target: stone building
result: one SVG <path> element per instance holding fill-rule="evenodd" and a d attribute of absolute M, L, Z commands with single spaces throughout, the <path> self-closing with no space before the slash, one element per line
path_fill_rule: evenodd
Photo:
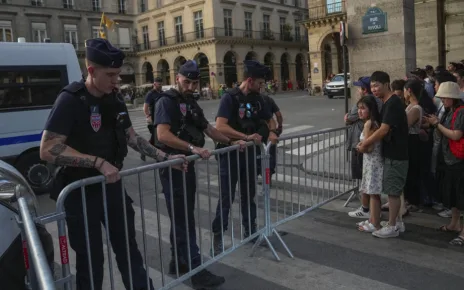
<path fill-rule="evenodd" d="M 308 0 L 308 17 L 304 22 L 308 30 L 310 63 L 312 82 L 314 86 L 321 86 L 328 75 L 343 72 L 342 49 L 340 45 L 339 27 L 340 20 L 348 23 L 348 38 L 347 42 L 349 63 L 348 67 L 352 78 L 356 78 L 367 73 L 374 68 L 387 70 L 392 73 L 392 77 L 404 77 L 407 71 L 416 66 L 424 67 L 428 64 L 435 66 L 440 64 L 445 65 L 449 62 L 464 59 L 464 0 L 326 0 Z M 362 19 L 368 8 L 375 6 L 382 8 L 388 14 L 388 31 L 375 34 L 375 38 L 361 33 Z M 388 38 L 387 45 L 382 45 L 378 40 Z M 397 42 L 400 52 L 394 49 Z"/>
<path fill-rule="evenodd" d="M 304 81 L 307 74 L 307 47 L 306 30 L 300 21 L 304 18 L 307 11 L 306 1 L 284 0 L 267 1 L 259 0 L 192 0 L 165 0 L 155 1 L 140 1 L 139 7 L 147 10 L 139 12 L 136 18 L 136 28 L 139 41 L 137 70 L 142 72 L 138 79 L 139 83 L 151 82 L 154 76 L 161 76 L 166 84 L 173 83 L 179 66 L 188 59 L 196 60 L 201 68 L 201 88 L 208 84 L 215 88 L 220 84 L 230 85 L 243 79 L 243 60 L 256 59 L 271 67 L 273 78 L 281 84 L 290 79 L 295 86 L 297 81 Z"/>

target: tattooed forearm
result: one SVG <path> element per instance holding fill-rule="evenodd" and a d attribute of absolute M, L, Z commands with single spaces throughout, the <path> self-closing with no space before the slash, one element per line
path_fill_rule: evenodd
<path fill-rule="evenodd" d="M 131 138 L 128 138 L 127 141 L 129 146 L 133 149 L 145 155 L 155 159 L 159 161 L 162 161 L 166 155 L 166 153 L 165 153 L 151 145 L 147 140 L 137 134 Z"/>
<path fill-rule="evenodd" d="M 49 153 L 53 156 L 58 156 L 62 154 L 66 149 L 68 146 L 64 144 L 60 143 L 56 144 L 49 150 Z"/>
<path fill-rule="evenodd" d="M 55 164 L 61 166 L 82 167 L 89 168 L 93 168 L 94 166 L 94 160 L 87 158 L 73 157 L 60 155 L 55 158 Z"/>
<path fill-rule="evenodd" d="M 76 167 L 93 168 L 96 160 L 94 156 L 82 154 L 65 144 L 66 140 L 66 136 L 55 133 L 49 131 L 45 131 L 43 136 L 43 140 L 40 149 L 40 155 L 42 159 L 49 162 L 59 166 L 69 166 Z"/>
<path fill-rule="evenodd" d="M 61 138 L 64 136 L 61 135 L 53 132 L 47 131 L 44 134 L 44 139 L 43 141 L 45 142 Z"/>

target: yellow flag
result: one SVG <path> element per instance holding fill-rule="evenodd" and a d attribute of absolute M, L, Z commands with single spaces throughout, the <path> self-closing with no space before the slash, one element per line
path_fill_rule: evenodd
<path fill-rule="evenodd" d="M 104 16 L 103 21 L 104 24 L 108 29 L 112 29 L 113 25 L 115 24 L 115 22 L 106 16 Z"/>
<path fill-rule="evenodd" d="M 106 28 L 111 30 L 113 27 L 114 26 L 118 24 L 118 23 L 112 20 L 104 14 L 104 11 L 102 14 L 101 22 L 100 26 L 103 26 L 103 24 Z"/>

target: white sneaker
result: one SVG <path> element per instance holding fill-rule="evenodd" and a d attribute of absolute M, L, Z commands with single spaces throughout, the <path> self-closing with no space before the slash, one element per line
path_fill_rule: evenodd
<path fill-rule="evenodd" d="M 452 214 L 452 211 L 448 209 L 446 209 L 443 211 L 438 213 L 439 216 L 445 218 L 451 218 Z"/>
<path fill-rule="evenodd" d="M 364 220 L 366 221 L 359 222 L 355 224 L 359 227 L 363 226 L 367 224 L 369 224 L 369 220 Z"/>
<path fill-rule="evenodd" d="M 405 226 L 404 222 L 397 221 L 396 223 L 396 227 L 397 227 L 400 233 L 404 233 L 405 231 Z M 380 223 L 382 227 L 384 227 L 388 225 L 388 221 L 383 221 Z"/>
<path fill-rule="evenodd" d="M 348 214 L 350 217 L 357 218 L 365 218 L 369 219 L 370 217 L 370 213 L 368 212 L 364 212 L 362 206 L 357 209 L 357 210 L 349 212 Z"/>
<path fill-rule="evenodd" d="M 372 233 L 373 236 L 380 238 L 387 238 L 398 237 L 399 235 L 399 230 L 397 226 L 390 226 L 388 223 L 385 227 L 381 227 L 383 228 Z"/>

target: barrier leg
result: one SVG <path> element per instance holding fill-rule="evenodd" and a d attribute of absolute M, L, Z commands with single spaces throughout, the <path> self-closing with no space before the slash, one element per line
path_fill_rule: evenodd
<path fill-rule="evenodd" d="M 265 149 L 261 147 L 261 152 L 264 152 L 261 157 L 262 167 L 262 175 L 264 180 L 263 184 L 264 200 L 265 224 L 265 233 L 261 234 L 253 246 L 251 252 L 250 256 L 253 256 L 256 250 L 257 246 L 261 244 L 264 240 L 268 246 L 274 256 L 276 260 L 280 262 L 281 260 L 269 238 L 275 235 L 287 252 L 290 257 L 294 258 L 292 253 L 277 231 L 271 226 L 270 205 L 270 178 L 271 180 L 269 163 L 270 159 L 269 148 L 270 143 Z"/>
<path fill-rule="evenodd" d="M 359 181 L 357 181 L 357 189 L 354 190 L 349 197 L 345 203 L 343 207 L 347 207 L 350 202 L 351 202 L 354 197 L 358 195 L 359 191 L 358 188 L 359 190 Z"/>

